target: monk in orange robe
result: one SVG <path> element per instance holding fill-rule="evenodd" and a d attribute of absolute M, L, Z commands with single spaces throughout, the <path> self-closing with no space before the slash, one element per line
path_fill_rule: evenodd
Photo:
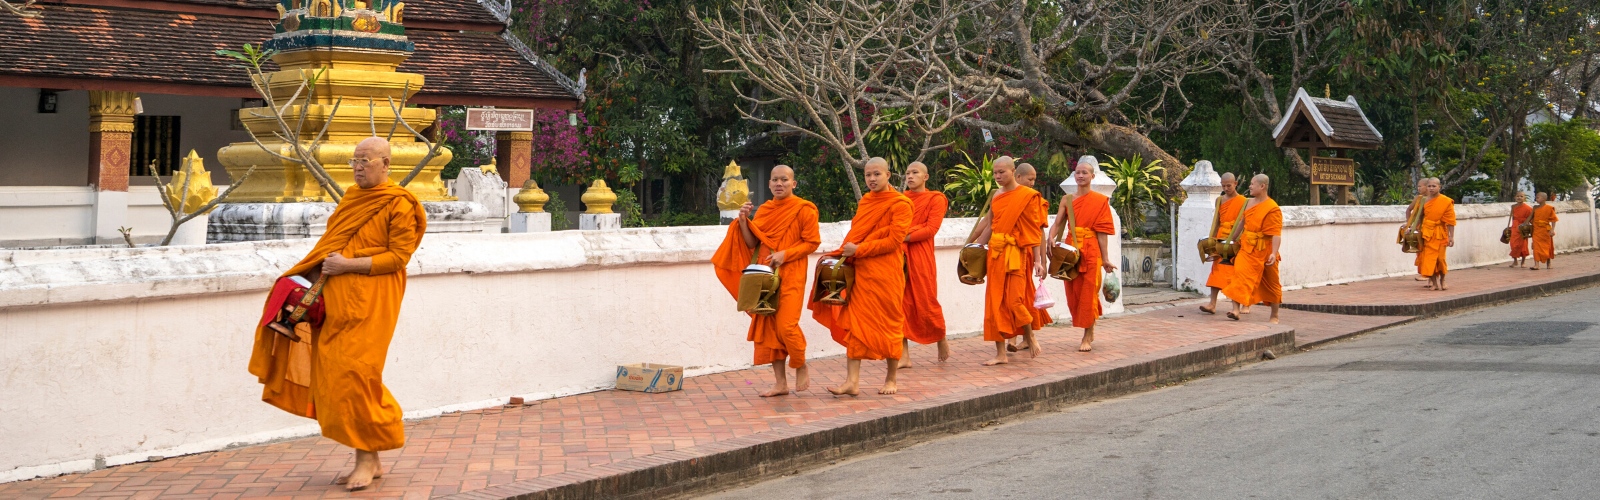
<path fill-rule="evenodd" d="M 1268 194 L 1270 179 L 1264 174 L 1258 174 L 1252 178 L 1250 188 L 1251 200 L 1245 205 L 1243 225 L 1239 241 L 1240 249 L 1234 260 L 1234 275 L 1222 293 L 1235 303 L 1233 309 L 1226 315 L 1231 319 L 1239 321 L 1243 305 L 1264 302 L 1271 306 L 1270 323 L 1278 323 L 1282 293 L 1278 269 L 1283 221 L 1281 209 Z"/>
<path fill-rule="evenodd" d="M 761 205 L 759 211 L 748 201 L 741 209 L 739 218 L 731 224 L 724 241 L 712 258 L 717 277 L 734 297 L 738 296 L 740 277 L 755 254 L 763 265 L 776 268 L 780 285 L 780 292 L 775 304 L 777 311 L 768 315 L 749 314 L 751 319 L 746 339 L 754 343 L 754 365 L 772 365 L 774 386 L 759 396 L 770 397 L 789 394 L 785 363 L 796 371 L 795 391 L 806 391 L 810 385 L 806 360 L 806 339 L 799 325 L 809 267 L 807 258 L 820 244 L 817 207 L 794 194 L 796 179 L 793 169 L 783 164 L 772 168 L 768 186 L 773 198 Z"/>
<path fill-rule="evenodd" d="M 942 362 L 948 359 L 949 353 L 944 315 L 938 299 L 937 268 L 933 238 L 939 230 L 948 207 L 948 200 L 944 194 L 926 189 L 926 182 L 930 176 L 927 166 L 920 162 L 912 162 L 907 168 L 904 176 L 906 188 L 905 194 L 913 203 L 913 217 L 903 245 L 906 258 L 906 280 L 904 307 L 905 319 L 904 348 L 908 350 L 910 340 L 922 344 L 937 344 L 938 360 Z M 913 364 L 909 354 L 901 357 L 899 369 L 911 368 Z"/>
<path fill-rule="evenodd" d="M 1559 220 L 1555 208 L 1547 203 L 1549 198 L 1547 193 L 1541 192 L 1536 194 L 1536 201 L 1539 205 L 1533 209 L 1531 217 L 1533 221 L 1532 244 L 1533 256 L 1535 263 L 1531 270 L 1539 270 L 1541 261 L 1545 268 L 1550 268 L 1554 256 L 1553 231 L 1553 223 Z"/>
<path fill-rule="evenodd" d="M 1448 290 L 1444 280 L 1448 270 L 1446 262 L 1446 249 L 1454 244 L 1453 237 L 1456 221 L 1453 198 L 1440 194 L 1440 181 L 1436 178 L 1429 178 L 1421 209 L 1423 213 L 1420 231 L 1423 243 L 1418 262 L 1419 274 L 1429 277 L 1430 288 L 1434 290 Z"/>
<path fill-rule="evenodd" d="M 1533 208 L 1526 204 L 1526 194 L 1520 191 L 1515 195 L 1516 202 L 1511 209 L 1510 254 L 1512 261 L 1508 267 L 1524 267 L 1526 258 L 1529 254 L 1529 239 L 1523 237 L 1517 227 L 1526 222 L 1533 213 Z"/>
<path fill-rule="evenodd" d="M 991 197 L 989 222 L 977 235 L 977 241 L 986 241 L 988 245 L 985 285 L 984 339 L 995 343 L 996 356 L 983 364 L 989 366 L 1010 362 L 1005 340 L 1022 335 L 1031 356 L 1036 357 L 1041 349 L 1034 335 L 1034 277 L 1044 275 L 1044 264 L 1041 227 L 1045 219 L 1040 209 L 1042 198 L 1038 192 L 1017 182 L 1015 162 L 1010 156 L 1002 156 L 992 161 L 993 176 L 1000 189 Z"/>
<path fill-rule="evenodd" d="M 353 491 L 365 488 L 383 473 L 377 452 L 401 448 L 405 441 L 401 407 L 382 383 L 382 373 L 406 288 L 406 267 L 426 229 L 426 212 L 413 194 L 388 179 L 390 147 L 385 139 L 373 137 L 359 143 L 350 162 L 356 186 L 348 190 L 328 221 L 327 229 L 310 253 L 282 276 L 327 277 L 322 296 L 326 311 L 323 323 L 295 343 L 262 325 L 257 328 L 249 369 L 264 386 L 262 400 L 287 412 L 318 421 L 323 436 L 356 450 L 353 472 L 338 481 Z M 278 306 L 269 300 L 265 313 Z"/>
<path fill-rule="evenodd" d="M 1237 181 L 1233 173 L 1224 173 L 1221 177 L 1222 196 L 1216 215 L 1218 224 L 1216 232 L 1210 236 L 1219 241 L 1228 239 L 1232 234 L 1234 226 L 1246 200 L 1236 192 Z M 1221 290 L 1227 287 L 1231 280 L 1234 266 L 1231 260 L 1223 260 L 1212 254 L 1206 258 L 1214 263 L 1205 284 L 1210 288 L 1210 306 L 1200 306 L 1201 311 L 1207 314 L 1215 314 Z"/>
<path fill-rule="evenodd" d="M 1073 327 L 1085 329 L 1079 348 L 1080 352 L 1091 352 L 1096 321 L 1102 312 L 1101 295 L 1102 271 L 1108 273 L 1118 268 L 1102 256 L 1107 247 L 1107 237 L 1115 235 L 1116 231 L 1108 198 L 1089 189 L 1099 163 L 1091 156 L 1083 156 L 1078 162 L 1073 173 L 1073 179 L 1078 188 L 1070 202 L 1064 195 L 1059 205 L 1056 219 L 1049 231 L 1053 240 L 1067 241 L 1078 248 L 1081 255 L 1078 267 L 1080 275 L 1076 278 L 1065 282 L 1065 302 L 1071 315 Z M 1072 218 L 1067 215 L 1067 206 L 1072 208 Z M 1065 230 L 1072 231 L 1071 235 L 1062 236 Z"/>
<path fill-rule="evenodd" d="M 1427 193 L 1429 178 L 1423 178 L 1418 181 L 1416 188 L 1418 194 L 1413 201 L 1407 208 L 1405 221 L 1401 227 L 1402 234 L 1409 228 L 1416 209 L 1420 206 L 1423 198 Z M 1421 264 L 1421 255 L 1419 252 L 1414 259 L 1414 265 L 1420 268 Z M 1414 279 L 1417 281 L 1429 281 L 1429 277 L 1418 274 Z M 1431 284 L 1423 286 L 1427 288 L 1431 287 Z"/>
<path fill-rule="evenodd" d="M 1030 163 L 1017 163 L 1016 174 L 1018 184 L 1033 189 L 1037 180 L 1037 171 Z M 1034 308 L 1033 314 L 1034 320 L 1031 327 L 1034 332 L 1038 332 L 1043 327 L 1053 324 L 1054 320 L 1045 308 Z M 1013 343 L 1007 346 L 1008 353 L 1031 349 L 1026 342 L 1028 336 L 1018 336 L 1013 338 Z M 1041 195 L 1040 200 L 1041 241 L 1043 233 L 1048 226 L 1048 201 Z M 1037 293 L 1037 282 L 1029 282 L 1029 294 Z M 1043 250 L 1047 251 L 1048 247 L 1040 246 Z M 1047 260 L 1043 261 L 1048 264 Z"/>
<path fill-rule="evenodd" d="M 812 300 L 809 306 L 815 319 L 830 330 L 833 339 L 847 348 L 847 379 L 844 385 L 827 389 L 835 395 L 858 396 L 861 360 L 887 360 L 886 382 L 879 390 L 880 395 L 897 393 L 896 377 L 899 361 L 903 354 L 905 274 L 903 244 L 911 224 L 913 201 L 891 187 L 887 160 L 875 157 L 865 163 L 864 179 L 870 192 L 862 197 L 841 248 L 825 255 L 845 257 L 854 270 L 854 284 L 845 294 L 847 305 L 832 305 Z"/>

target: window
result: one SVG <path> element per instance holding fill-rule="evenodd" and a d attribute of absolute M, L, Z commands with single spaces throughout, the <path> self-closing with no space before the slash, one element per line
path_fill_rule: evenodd
<path fill-rule="evenodd" d="M 153 175 L 171 175 L 173 171 L 181 166 L 179 149 L 180 131 L 180 116 L 154 116 L 136 115 L 131 152 L 131 174 L 136 176 Z"/>

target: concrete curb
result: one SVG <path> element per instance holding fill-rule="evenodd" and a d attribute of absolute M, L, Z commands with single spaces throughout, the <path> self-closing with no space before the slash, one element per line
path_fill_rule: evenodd
<path fill-rule="evenodd" d="M 992 420 L 1052 410 L 1082 400 L 1135 390 L 1141 387 L 1214 372 L 1261 359 L 1263 351 L 1290 353 L 1295 347 L 1294 329 L 1285 327 L 1280 331 L 1246 338 L 1232 337 L 1135 357 L 1060 374 L 1034 377 L 1016 382 L 780 429 L 706 445 L 626 460 L 603 466 L 460 493 L 443 498 L 462 500 L 516 499 L 656 498 L 691 495 L 774 477 L 857 454 L 885 451 L 940 434 L 970 430 Z"/>
<path fill-rule="evenodd" d="M 1370 327 L 1351 332 L 1343 333 L 1330 337 L 1319 339 L 1297 344 L 1297 348 L 1303 350 L 1337 341 L 1344 340 L 1368 333 L 1409 324 L 1426 318 L 1419 316 L 1413 316 L 1397 320 L 1394 322 Z"/>
<path fill-rule="evenodd" d="M 1438 301 L 1408 304 L 1350 305 L 1285 303 L 1281 306 L 1288 309 L 1337 314 L 1373 316 L 1405 316 L 1432 317 L 1467 309 L 1502 304 L 1553 293 L 1560 293 L 1600 285 L 1600 274 L 1592 274 L 1543 283 L 1514 287 L 1473 295 Z"/>

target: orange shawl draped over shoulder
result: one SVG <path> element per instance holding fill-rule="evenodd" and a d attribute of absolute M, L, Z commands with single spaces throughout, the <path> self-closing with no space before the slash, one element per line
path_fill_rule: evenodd
<path fill-rule="evenodd" d="M 1073 198 L 1072 205 L 1074 219 L 1068 229 L 1077 235 L 1080 253 L 1079 277 L 1065 282 L 1065 300 L 1074 327 L 1083 328 L 1092 327 L 1102 312 L 1101 289 L 1102 272 L 1101 267 L 1103 252 L 1099 245 L 1097 234 L 1105 234 L 1118 238 L 1107 196 L 1092 192 Z M 1072 237 L 1064 235 L 1063 239 L 1070 242 Z"/>
<path fill-rule="evenodd" d="M 798 368 L 805 366 L 806 339 L 799 323 L 806 283 L 810 279 L 808 257 L 820 244 L 818 210 L 813 203 L 792 195 L 780 200 L 775 199 L 763 203 L 752 218 L 750 228 L 759 241 L 759 249 L 747 247 L 737 221 L 730 225 L 724 241 L 712 258 L 717 277 L 734 297 L 738 296 L 739 282 L 743 270 L 750 262 L 752 252 L 760 252 L 764 256 L 781 250 L 784 254 L 784 261 L 779 267 L 780 294 L 777 303 L 777 312 L 770 315 L 752 315 L 746 339 L 754 343 L 754 365 L 764 365 L 789 359 L 788 366 Z"/>
<path fill-rule="evenodd" d="M 1023 327 L 1031 327 L 1035 320 L 1033 285 L 1036 247 L 1041 243 L 1042 233 L 1039 229 L 1045 219 L 1041 204 L 1042 196 L 1031 188 L 1019 186 L 1012 190 L 995 196 L 991 204 L 991 235 L 988 242 L 984 327 L 984 340 L 989 341 L 1001 341 L 1023 334 Z"/>
<path fill-rule="evenodd" d="M 854 271 L 854 285 L 846 294 L 848 305 L 838 306 L 812 301 L 809 305 L 815 319 L 830 330 L 833 339 L 847 348 L 847 356 L 851 359 L 901 359 L 904 335 L 904 316 L 903 307 L 905 280 L 903 243 L 911 225 L 913 204 L 911 200 L 897 191 L 870 192 L 861 199 L 844 242 L 857 244 L 856 254 L 848 260 Z M 839 255 L 842 250 L 836 250 L 825 255 Z"/>
<path fill-rule="evenodd" d="M 904 245 L 907 281 L 905 289 L 904 309 L 905 315 L 905 337 L 920 344 L 930 344 L 946 339 L 946 327 L 942 308 L 938 300 L 937 271 L 933 238 L 940 228 L 948 207 L 948 200 L 944 194 L 934 191 L 904 192 L 913 204 L 913 218 Z"/>
<path fill-rule="evenodd" d="M 1556 210 L 1553 206 L 1547 204 L 1532 210 L 1533 228 L 1532 238 L 1533 256 L 1536 262 L 1548 262 L 1554 257 L 1553 232 L 1553 223 L 1559 220 Z"/>
<path fill-rule="evenodd" d="M 1436 273 L 1447 273 L 1446 252 L 1449 236 L 1447 227 L 1456 225 L 1456 219 L 1453 199 L 1441 194 L 1423 205 L 1422 223 L 1419 228 L 1423 241 L 1423 246 L 1418 258 L 1419 275 L 1430 276 Z"/>
<path fill-rule="evenodd" d="M 1272 252 L 1272 238 L 1281 236 L 1283 224 L 1282 212 L 1275 200 L 1268 198 L 1246 209 L 1240 240 L 1240 250 L 1234 261 L 1234 274 L 1229 285 L 1223 289 L 1222 293 L 1237 303 L 1251 305 L 1261 302 L 1277 304 L 1282 302 L 1282 292 L 1277 263 L 1266 265 L 1266 261 Z"/>
<path fill-rule="evenodd" d="M 1225 240 L 1231 236 L 1234 224 L 1238 219 L 1239 211 L 1243 209 L 1247 198 L 1241 195 L 1235 195 L 1233 198 L 1221 204 L 1217 213 L 1219 225 L 1217 231 L 1211 237 L 1221 240 Z M 1219 289 L 1225 288 L 1231 280 L 1234 270 L 1234 265 L 1223 263 L 1221 259 L 1216 259 L 1206 282 L 1207 287 Z"/>
<path fill-rule="evenodd" d="M 1533 213 L 1533 208 L 1524 203 L 1517 203 L 1512 207 L 1511 214 L 1512 221 L 1510 234 L 1512 235 L 1509 242 L 1510 248 L 1510 257 L 1514 258 L 1524 258 L 1529 256 L 1529 240 L 1522 237 L 1521 232 L 1515 228 L 1524 223 Z"/>
<path fill-rule="evenodd" d="M 426 212 L 412 193 L 390 181 L 370 189 L 350 188 L 330 218 L 326 231 L 309 254 L 282 276 L 304 274 L 320 265 L 326 256 L 336 252 L 348 258 L 372 257 L 370 274 L 346 274 L 329 277 L 323 290 L 327 316 L 322 326 L 305 342 L 292 342 L 264 327 L 257 327 L 249 370 L 264 386 L 262 400 L 295 415 L 317 419 L 324 436 L 358 450 L 379 451 L 400 448 L 404 443 L 402 410 L 382 382 L 382 373 L 406 286 L 405 268 L 426 230 Z M 296 374 L 305 363 L 309 363 L 309 381 Z"/>

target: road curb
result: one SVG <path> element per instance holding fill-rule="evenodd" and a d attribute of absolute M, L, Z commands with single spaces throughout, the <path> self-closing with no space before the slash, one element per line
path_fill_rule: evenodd
<path fill-rule="evenodd" d="M 1033 377 L 1016 382 L 784 428 L 695 447 L 621 461 L 607 465 L 465 492 L 443 498 L 463 500 L 517 499 L 562 500 L 596 498 L 656 498 L 694 494 L 775 477 L 858 454 L 884 451 L 943 433 L 970 430 L 992 420 L 1051 410 L 1068 404 L 1222 370 L 1261 359 L 1264 350 L 1287 354 L 1295 347 L 1294 329 L 1286 328 L 1245 338 L 1231 337 L 1098 365 L 1067 373 Z"/>
<path fill-rule="evenodd" d="M 1507 303 L 1548 294 L 1565 292 L 1600 285 L 1600 274 L 1592 274 L 1543 283 L 1508 288 L 1479 294 L 1432 302 L 1406 304 L 1348 305 L 1285 303 L 1281 307 L 1295 310 L 1348 315 L 1377 316 L 1416 316 L 1420 318 L 1432 317 L 1468 309 Z"/>

